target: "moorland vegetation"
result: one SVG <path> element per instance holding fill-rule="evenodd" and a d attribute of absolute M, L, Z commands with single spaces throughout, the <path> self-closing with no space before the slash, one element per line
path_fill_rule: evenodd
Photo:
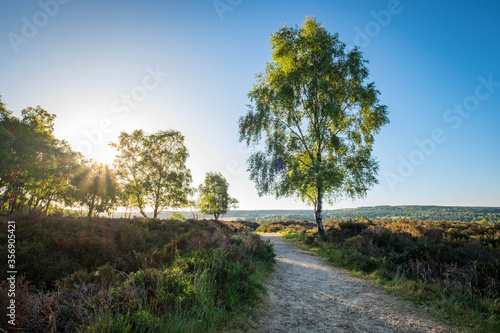
<path fill-rule="evenodd" d="M 16 270 L 23 274 L 16 280 L 16 325 L 7 325 L 7 316 L 0 318 L 0 326 L 27 332 L 211 332 L 236 322 L 252 309 L 262 294 L 264 278 L 272 266 L 274 254 L 272 247 L 250 231 L 257 226 L 251 223 L 224 223 L 216 221 L 194 221 L 88 218 L 20 214 L 8 217 L 16 224 Z M 9 303 L 6 270 L 0 272 L 0 306 L 5 309 Z M 6 239 L 7 218 L 0 217 L 0 238 Z M 0 255 L 6 259 L 7 247 L 0 247 Z"/>

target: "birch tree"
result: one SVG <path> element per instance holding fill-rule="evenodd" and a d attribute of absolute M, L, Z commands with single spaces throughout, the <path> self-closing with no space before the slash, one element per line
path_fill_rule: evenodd
<path fill-rule="evenodd" d="M 186 164 L 189 154 L 184 144 L 184 137 L 180 132 L 172 130 L 159 132 L 152 134 L 146 134 L 141 130 L 137 130 L 130 134 L 123 132 L 119 135 L 119 143 L 114 143 L 110 145 L 118 150 L 118 154 L 115 160 L 115 167 L 122 186 L 132 199 L 141 214 L 146 217 L 146 207 L 153 209 L 153 217 L 157 218 L 162 211 L 168 208 L 181 208 L 189 205 L 188 197 L 192 192 L 190 185 L 192 181 L 191 173 Z"/>
<path fill-rule="evenodd" d="M 379 93 L 373 82 L 368 82 L 368 70 L 360 50 L 356 47 L 350 50 L 338 39 L 338 34 L 332 35 L 314 18 L 308 17 L 301 27 L 284 27 L 271 35 L 272 62 L 267 63 L 265 70 L 256 76 L 256 83 L 248 95 L 252 103 L 246 115 L 239 120 L 240 140 L 255 148 L 248 161 L 248 169 L 251 179 L 255 182 L 259 195 L 274 194 L 277 198 L 295 196 L 314 206 L 314 213 L 320 235 L 324 234 L 322 214 L 324 201 L 331 204 L 344 197 L 356 198 L 365 196 L 367 192 L 377 181 L 378 164 L 372 156 L 374 136 L 388 122 L 387 107 L 379 103 Z M 257 148 L 264 141 L 263 149 Z"/>
<path fill-rule="evenodd" d="M 230 209 L 238 207 L 238 200 L 229 196 L 228 191 L 229 184 L 225 178 L 219 173 L 210 172 L 206 174 L 204 183 L 200 185 L 198 190 L 200 198 L 200 212 L 203 214 L 214 215 L 215 220 L 218 220 L 220 216 L 226 214 Z"/>

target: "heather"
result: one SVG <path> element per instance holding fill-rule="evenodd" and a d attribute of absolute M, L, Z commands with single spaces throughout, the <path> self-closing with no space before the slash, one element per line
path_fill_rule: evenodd
<path fill-rule="evenodd" d="M 210 332 L 230 324 L 251 310 L 262 294 L 264 277 L 272 266 L 274 254 L 271 246 L 249 231 L 252 227 L 240 222 L 234 224 L 215 221 L 194 221 L 87 218 L 78 219 L 59 216 L 48 217 L 41 214 L 12 216 L 7 219 L 16 221 L 17 270 L 20 277 L 16 286 L 16 329 L 31 332 Z M 1 307 L 7 306 L 6 282 L 1 282 Z M 2 318 L 1 326 L 6 327 L 6 318 Z M 6 248 L 2 246 L 0 255 L 5 255 Z M 7 218 L 1 218 L 1 225 L 6 224 Z"/>

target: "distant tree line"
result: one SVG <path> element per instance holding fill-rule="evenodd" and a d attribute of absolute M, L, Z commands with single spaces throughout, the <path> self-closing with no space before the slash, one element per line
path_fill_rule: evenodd
<path fill-rule="evenodd" d="M 217 218 L 236 206 L 237 201 L 228 195 L 228 184 L 221 174 L 208 173 L 204 186 L 200 186 L 200 197 L 197 201 L 192 198 L 197 190 L 191 186 L 192 179 L 191 173 L 185 164 L 189 154 L 184 144 L 184 137 L 180 132 L 171 130 L 148 134 L 139 129 L 129 134 L 122 131 L 117 142 L 109 144 L 118 151 L 113 167 L 86 158 L 80 153 L 73 151 L 67 142 L 53 137 L 55 115 L 47 112 L 39 106 L 22 110 L 20 118 L 13 116 L 11 111 L 7 110 L 0 97 L 0 214 L 39 211 L 46 213 L 61 212 L 75 209 L 91 217 L 104 213 L 110 215 L 120 207 L 126 211 L 138 210 L 142 216 L 147 217 L 146 210 L 151 208 L 155 219 L 164 210 L 190 207 L 214 214 Z"/>
<path fill-rule="evenodd" d="M 500 223 L 500 207 L 464 207 L 442 206 L 376 206 L 372 207 L 363 207 L 352 209 L 327 210 L 324 214 L 327 220 L 349 219 L 358 220 L 368 219 L 371 220 L 377 220 L 398 219 L 405 218 L 409 220 L 438 221 L 442 220 L 447 221 L 478 222 Z M 234 211 L 227 214 L 227 218 L 242 219 L 260 222 L 268 222 L 278 220 L 288 220 L 293 219 L 300 220 L 315 221 L 312 211 L 300 210 L 262 210 L 258 211 Z"/>
<path fill-rule="evenodd" d="M 500 222 L 500 207 L 464 207 L 442 206 L 376 206 L 374 207 L 363 207 L 351 210 L 343 210 L 329 211 L 327 216 L 331 219 L 346 218 L 358 219 L 364 217 L 371 219 L 380 219 L 403 218 L 426 221 L 426 220 L 433 221 L 443 220 L 450 221 L 477 222 L 483 221 L 490 222 Z"/>

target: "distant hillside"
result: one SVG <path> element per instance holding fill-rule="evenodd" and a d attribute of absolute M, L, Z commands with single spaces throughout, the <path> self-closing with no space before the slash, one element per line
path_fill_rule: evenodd
<path fill-rule="evenodd" d="M 365 218 L 373 220 L 392 219 L 404 218 L 413 220 L 434 221 L 442 220 L 447 221 L 477 222 L 484 221 L 492 223 L 500 223 L 500 207 L 464 207 L 442 206 L 376 206 L 372 207 L 363 207 L 351 209 L 324 210 L 324 220 L 335 219 L 356 219 Z M 258 222 L 266 222 L 277 220 L 297 219 L 302 220 L 314 221 L 314 217 L 312 209 L 310 210 L 239 210 L 231 211 L 222 218 L 225 220 L 248 220 Z M 166 219 L 172 215 L 168 211 L 159 215 L 159 219 Z M 181 212 L 188 218 L 193 218 L 192 212 Z M 198 214 L 198 218 L 213 218 L 213 216 L 205 216 Z"/>
<path fill-rule="evenodd" d="M 371 219 L 392 219 L 403 218 L 427 221 L 425 220 L 436 221 L 442 220 L 449 221 L 478 222 L 482 221 L 500 223 L 500 207 L 464 207 L 442 206 L 376 206 L 374 207 L 362 207 L 354 209 L 347 209 L 328 211 L 326 215 L 331 219 L 351 218 L 354 219 L 364 217 Z"/>
<path fill-rule="evenodd" d="M 495 223 L 500 223 L 500 207 L 461 207 L 439 206 L 376 206 L 374 207 L 363 207 L 351 209 L 328 210 L 324 212 L 324 220 L 333 219 L 356 219 L 360 218 L 375 219 L 395 219 L 402 218 L 427 221 L 436 221 L 440 220 L 451 221 L 476 222 L 484 221 Z M 223 217 L 226 219 L 242 219 L 260 222 L 265 222 L 274 220 L 299 219 L 314 221 L 313 210 L 258 210 L 248 211 L 240 210 L 230 212 Z"/>

